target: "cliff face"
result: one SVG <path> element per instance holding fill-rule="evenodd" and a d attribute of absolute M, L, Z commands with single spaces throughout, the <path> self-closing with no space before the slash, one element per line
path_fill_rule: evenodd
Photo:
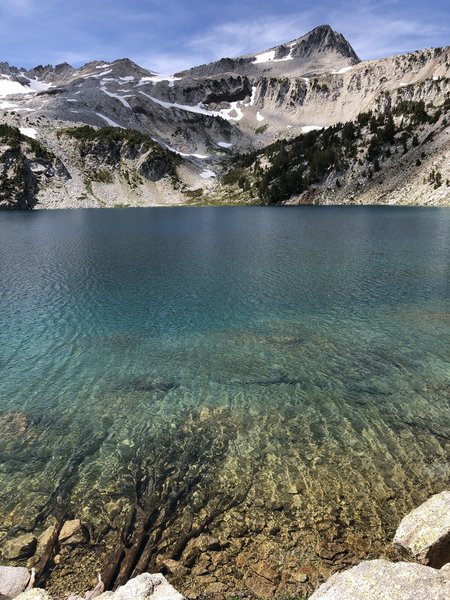
<path fill-rule="evenodd" d="M 30 197 L 30 189 L 37 190 L 40 206 L 79 206 L 81 201 L 90 206 L 111 206 L 116 204 L 145 205 L 189 202 L 192 197 L 214 201 L 211 193 L 236 155 L 263 149 L 280 140 L 292 140 L 311 131 L 356 121 L 359 114 L 371 111 L 377 114 L 386 113 L 402 102 L 423 102 L 437 110 L 445 105 L 450 93 L 450 48 L 429 49 L 380 60 L 360 62 L 347 40 L 327 26 L 320 26 L 302 37 L 256 54 L 224 59 L 171 76 L 159 75 L 124 58 L 110 63 L 92 62 L 77 70 L 69 65 L 43 66 L 27 71 L 0 62 L 0 99 L 1 121 L 11 126 L 34 129 L 37 141 L 61 160 L 72 179 L 60 181 L 65 198 L 58 201 L 58 185 L 51 185 L 50 178 L 36 187 L 30 174 L 22 179 L 21 200 L 14 200 L 14 205 L 28 207 L 36 202 L 23 199 Z M 140 162 L 132 165 L 128 156 L 122 157 L 122 148 L 108 149 L 119 157 L 116 165 L 110 164 L 114 182 L 84 186 L 80 182 L 92 179 L 91 173 L 98 162 L 97 149 L 92 146 L 80 162 L 77 148 L 67 142 L 59 143 L 58 130 L 84 126 L 134 130 L 180 158 L 175 168 L 178 183 L 167 174 L 155 179 L 165 168 L 152 166 L 153 179 L 146 177 L 143 186 L 129 186 L 120 174 L 121 168 L 147 172 Z M 397 193 L 404 182 L 398 175 L 405 165 L 393 156 L 386 172 L 394 184 L 372 193 L 372 185 L 355 187 L 347 176 L 348 169 L 338 175 L 344 189 L 333 195 L 334 201 L 378 202 L 383 195 L 394 193 L 397 203 L 421 201 Z M 436 160 L 442 173 L 447 173 L 447 123 L 442 120 L 432 139 L 417 132 L 422 149 L 411 168 L 411 176 L 421 181 L 428 176 Z M 15 172 L 6 167 L 10 196 L 19 181 Z M 436 195 L 436 203 L 448 202 L 442 195 Z M 326 193 L 318 202 L 331 201 Z M 366 143 L 370 144 L 370 136 L 364 134 Z M 316 186 L 310 191 L 317 198 Z"/>
<path fill-rule="evenodd" d="M 21 133 L 19 129 L 7 126 L 1 124 L 0 129 L 0 210 L 21 210 L 35 208 L 39 191 L 54 178 L 66 181 L 70 179 L 70 175 L 61 161 L 37 141 Z"/>

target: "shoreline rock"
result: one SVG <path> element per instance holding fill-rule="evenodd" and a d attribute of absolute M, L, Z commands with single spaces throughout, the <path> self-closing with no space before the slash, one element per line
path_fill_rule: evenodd
<path fill-rule="evenodd" d="M 109 591 L 93 596 L 89 593 L 84 597 L 94 598 L 98 600 L 185 600 L 185 597 L 174 588 L 165 578 L 162 574 L 154 574 L 144 573 L 128 581 L 125 585 L 121 586 L 114 592 Z M 52 600 L 52 597 L 44 590 L 36 588 L 22 593 L 15 597 L 15 600 Z M 73 594 L 69 596 L 69 600 L 84 600 L 77 594 Z"/>
<path fill-rule="evenodd" d="M 450 491 L 444 491 L 433 496 L 403 518 L 394 536 L 393 547 L 397 556 L 411 562 L 393 562 L 382 560 L 365 561 L 350 569 L 333 575 L 312 594 L 310 600 L 391 600 L 447 600 L 450 596 Z"/>
<path fill-rule="evenodd" d="M 450 491 L 444 491 L 433 496 L 423 504 L 411 512 L 403 518 L 396 532 L 393 542 L 394 548 L 400 557 L 420 563 L 438 569 L 450 561 Z"/>
<path fill-rule="evenodd" d="M 364 561 L 356 566 L 334 574 L 310 596 L 310 600 L 400 600 L 447 600 L 450 596 L 450 490 L 433 496 L 403 518 L 394 537 L 393 546 L 398 562 L 393 562 L 383 559 Z M 75 592 L 69 595 L 68 600 L 174 600 L 185 600 L 185 596 L 176 590 L 161 573 L 156 574 L 142 573 L 113 592 L 105 591 L 100 576 L 98 585 L 83 597 Z M 23 600 L 54 600 L 47 591 L 40 589 L 30 589 L 34 581 L 34 573 L 23 567 L 0 567 L 0 598 Z M 245 583 L 251 596 L 270 598 L 274 596 L 281 577 L 264 560 L 249 568 Z M 59 536 L 59 543 L 70 551 L 71 547 L 86 543 L 89 539 L 89 525 L 79 520 L 65 522 Z M 202 597 L 224 598 L 227 586 L 215 579 L 210 580 L 205 577 Z M 209 550 L 220 548 L 220 542 L 211 536 L 204 536 L 191 544 L 190 550 L 203 555 Z M 183 579 L 184 571 L 179 561 L 167 559 L 159 562 L 168 572 L 177 575 L 177 581 Z M 309 580 L 307 573 L 298 569 L 292 576 L 297 583 L 304 583 Z M 26 540 L 21 536 L 7 542 L 14 542 L 21 552 Z M 42 534 L 48 537 L 51 527 Z M 33 537 L 33 545 L 38 541 Z"/>
<path fill-rule="evenodd" d="M 395 563 L 384 560 L 375 560 L 363 562 L 349 570 L 335 574 L 326 582 L 311 596 L 309 600 L 420 600 L 448 600 L 450 596 L 450 566 L 446 565 L 440 570 L 410 562 L 403 562 Z"/>
<path fill-rule="evenodd" d="M 2 596 L 10 598 L 14 598 L 25 590 L 30 580 L 31 575 L 27 568 L 23 567 L 18 567 L 0 566 L 0 597 Z"/>

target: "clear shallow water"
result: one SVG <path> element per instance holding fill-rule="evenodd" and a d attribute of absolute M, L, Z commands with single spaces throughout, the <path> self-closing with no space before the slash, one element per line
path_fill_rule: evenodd
<path fill-rule="evenodd" d="M 31 528 L 42 529 L 51 521 L 63 497 L 68 514 L 89 518 L 97 527 L 113 509 L 124 515 L 132 495 L 127 475 L 137 456 L 154 457 L 159 447 L 173 462 L 182 455 L 172 448 L 196 439 L 198 463 L 208 464 L 210 496 L 250 485 L 247 501 L 216 525 L 232 539 L 238 526 L 270 556 L 284 561 L 286 552 L 321 569 L 322 544 L 343 544 L 352 557 L 380 550 L 401 516 L 415 504 L 448 485 L 450 420 L 450 209 L 292 207 L 288 208 L 252 208 L 159 209 L 0 213 L 0 537 Z M 150 467 L 159 464 L 156 458 L 148 458 Z"/>

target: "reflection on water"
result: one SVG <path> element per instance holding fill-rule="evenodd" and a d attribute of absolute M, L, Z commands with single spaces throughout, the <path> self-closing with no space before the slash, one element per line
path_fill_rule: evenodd
<path fill-rule="evenodd" d="M 299 591 L 292 574 L 300 566 L 307 578 L 300 590 L 306 593 L 336 565 L 380 554 L 402 515 L 448 483 L 450 366 L 450 211 L 429 209 L 342 208 L 249 208 L 223 209 L 164 209 L 1 214 L 0 413 L 0 541 L 27 531 L 41 532 L 63 512 L 69 518 L 82 518 L 92 524 L 96 542 L 82 552 L 87 582 L 111 549 L 138 495 L 145 510 L 157 502 L 170 504 L 168 488 L 180 491 L 178 505 L 154 536 L 156 541 L 146 567 L 157 567 L 160 556 L 183 559 L 182 586 L 194 593 L 220 581 L 223 594 L 248 587 L 257 595 Z M 177 548 L 185 533 L 201 526 L 220 541 L 215 549 L 194 555 L 189 541 Z M 52 574 L 55 590 L 72 571 L 67 557 Z M 261 560 L 277 571 L 272 581 L 261 589 L 258 571 Z"/>

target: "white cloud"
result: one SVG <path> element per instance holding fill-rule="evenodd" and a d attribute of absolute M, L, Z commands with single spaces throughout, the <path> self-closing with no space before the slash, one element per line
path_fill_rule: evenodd
<path fill-rule="evenodd" d="M 244 54 L 261 51 L 276 45 L 299 37 L 315 26 L 323 23 L 314 22 L 312 11 L 304 11 L 293 15 L 287 15 L 280 17 L 269 15 L 256 20 L 236 21 L 229 21 L 216 26 L 203 34 L 192 39 L 188 44 L 189 48 L 202 55 L 208 60 L 213 60 L 225 57 L 234 57 Z"/>
<path fill-rule="evenodd" d="M 153 52 L 149 54 L 133 56 L 135 62 L 143 67 L 156 72 L 164 74 L 173 74 L 190 68 L 198 64 L 201 59 L 196 53 L 186 53 L 173 55 L 168 53 Z"/>
<path fill-rule="evenodd" d="M 76 66 L 95 59 L 113 60 L 125 56 L 152 70 L 169 74 L 221 58 L 257 53 L 301 36 L 318 25 L 327 24 L 344 35 L 362 59 L 383 57 L 424 47 L 444 45 L 450 34 L 448 17 L 426 5 L 415 5 L 409 12 L 405 10 L 406 0 L 342 0 L 311 3 L 287 2 L 280 0 L 278 12 L 266 12 L 270 3 L 252 3 L 240 12 L 230 10 L 227 15 L 238 15 L 226 21 L 226 14 L 219 8 L 196 15 L 192 5 L 182 0 L 166 0 L 164 11 L 160 10 L 161 0 L 139 0 L 134 7 L 124 11 L 125 0 L 80 0 L 69 8 L 60 0 L 0 0 L 0 36 L 2 40 L 3 54 L 0 59 L 23 63 L 29 66 L 35 62 L 68 62 Z M 291 10 L 281 10 L 287 4 L 291 5 Z M 231 9 L 236 5 L 235 0 L 230 0 Z M 21 43 L 16 43 L 20 33 Z M 253 16 L 258 9 L 258 17 Z"/>
<path fill-rule="evenodd" d="M 432 45 L 440 45 L 438 41 L 450 33 L 448 29 L 426 19 L 408 18 L 393 12 L 394 5 L 391 0 L 354 0 L 346 4 L 347 10 L 343 12 L 341 3 L 334 9 L 324 10 L 320 7 L 280 16 L 267 15 L 256 20 L 229 21 L 213 27 L 208 31 L 192 39 L 186 46 L 198 56 L 199 62 L 208 62 L 225 57 L 234 57 L 244 54 L 259 52 L 301 36 L 319 25 L 328 24 L 334 29 L 344 35 L 361 58 L 366 59 L 383 57 Z"/>
<path fill-rule="evenodd" d="M 438 40 L 449 33 L 448 29 L 426 20 L 427 15 L 422 19 L 414 18 L 404 17 L 404 10 L 399 13 L 394 12 L 395 6 L 390 0 L 379 0 L 375 2 L 371 0 L 358 0 L 351 3 L 346 13 L 336 9 L 329 13 L 330 24 L 337 30 L 342 32 L 362 59 L 367 59 L 385 57 L 437 44 L 432 40 Z"/>

